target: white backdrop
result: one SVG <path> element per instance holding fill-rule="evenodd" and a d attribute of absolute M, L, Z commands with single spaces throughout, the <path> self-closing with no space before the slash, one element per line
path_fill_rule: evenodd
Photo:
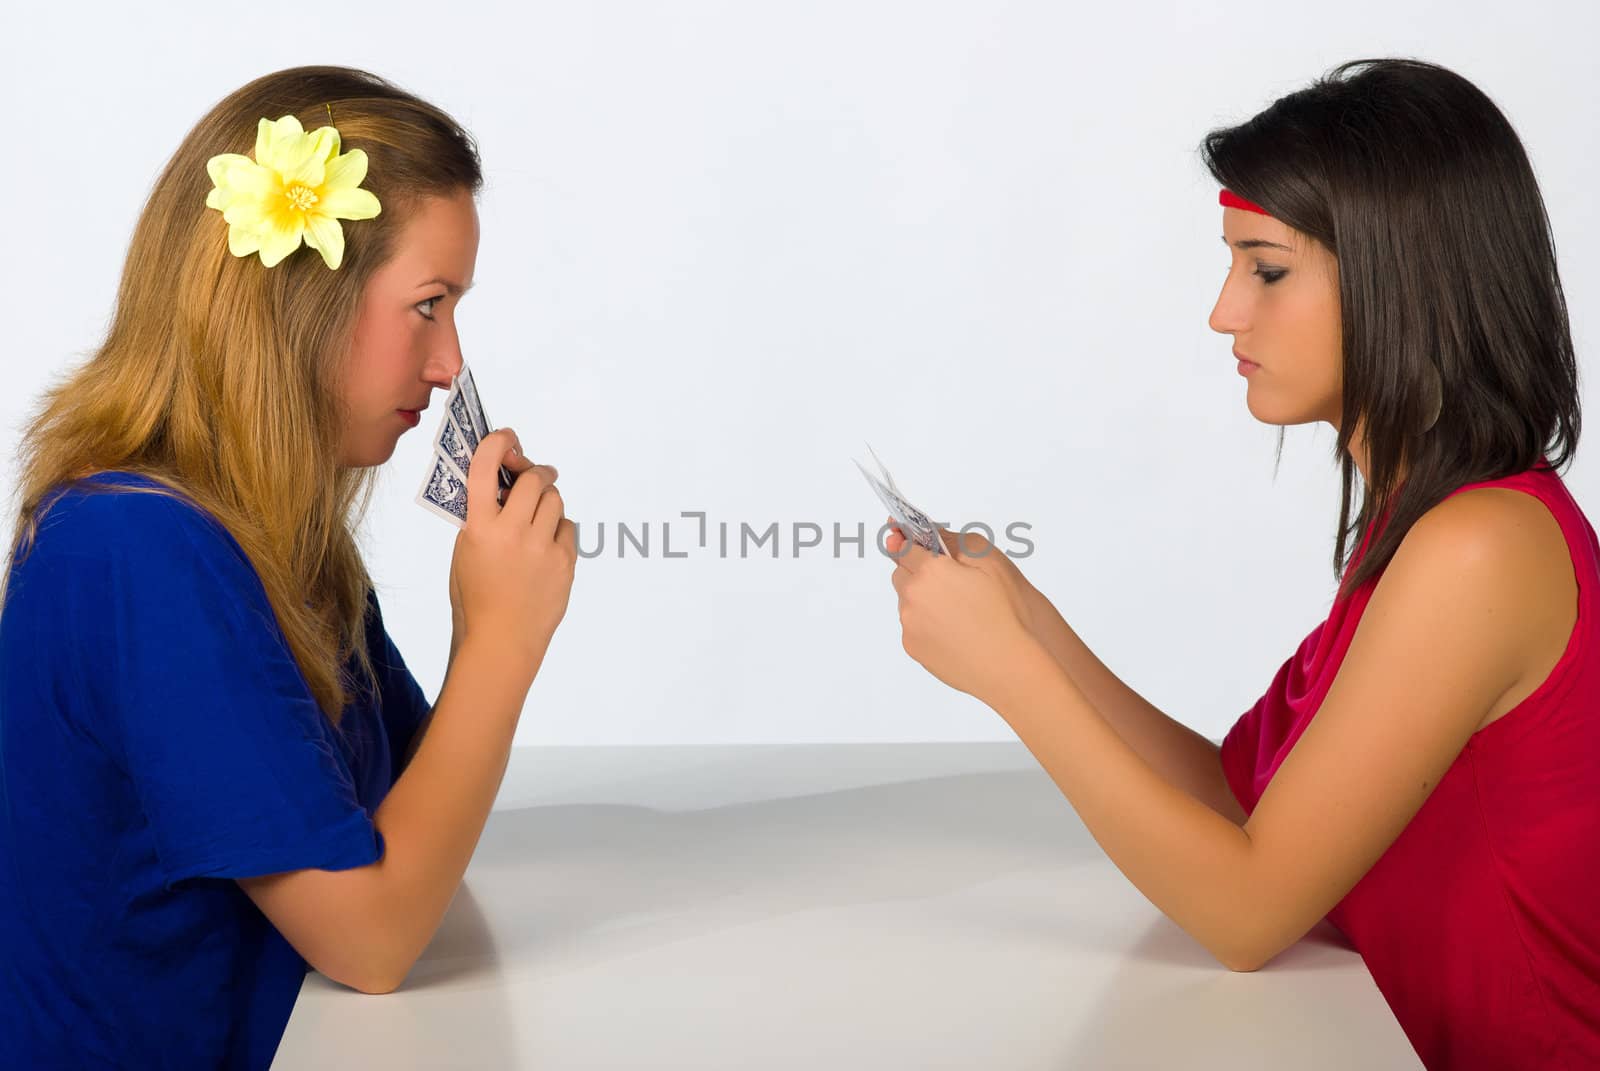
<path fill-rule="evenodd" d="M 9 129 L 4 157 L 7 383 L 0 409 L 8 465 L 24 415 L 47 382 L 100 341 L 129 233 L 152 180 L 190 126 L 222 95 L 271 69 L 335 62 L 372 69 L 449 110 L 479 138 L 487 176 L 476 287 L 458 319 L 491 418 L 516 428 L 532 456 L 558 464 L 567 505 L 591 551 L 605 522 L 606 553 L 580 562 L 570 610 L 525 708 L 518 744 L 974 740 L 1007 738 L 1008 728 L 978 702 L 942 687 L 901 652 L 889 566 L 869 545 L 883 512 L 851 464 L 869 438 L 911 498 L 947 522 L 1029 523 L 1034 552 L 1019 563 L 1113 668 L 1167 712 L 1216 738 L 1249 706 L 1331 602 L 1338 481 L 1328 426 L 1290 428 L 1279 477 L 1272 476 L 1275 429 L 1250 417 L 1229 344 L 1205 324 L 1228 266 L 1215 190 L 1194 149 L 1207 128 L 1241 120 L 1344 59 L 1403 54 L 1443 63 L 1474 81 L 1504 109 L 1528 147 L 1552 216 L 1582 371 L 1592 368 L 1600 227 L 1593 204 L 1600 94 L 1592 5 L 1352 1 L 1336 8 L 1247 2 L 1090 7 L 1052 3 L 652 3 L 594 0 L 581 4 L 387 3 L 263 10 L 247 18 L 189 0 L 151 7 L 28 5 L 10 19 L 0 53 Z M 450 626 L 445 581 L 454 530 L 414 505 L 437 407 L 400 444 L 368 522 L 366 544 L 392 633 L 430 696 L 441 682 Z M 1582 455 L 1566 477 L 1581 506 L 1600 509 L 1600 471 Z M 738 557 L 738 526 L 780 525 L 778 546 Z M 617 523 L 651 529 L 649 556 L 617 557 Z M 833 524 L 868 527 L 868 550 L 832 554 Z M 821 525 L 825 543 L 794 556 L 794 523 Z M 684 511 L 705 511 L 712 538 L 703 550 Z M 727 522 L 733 544 L 720 556 L 716 525 Z"/>

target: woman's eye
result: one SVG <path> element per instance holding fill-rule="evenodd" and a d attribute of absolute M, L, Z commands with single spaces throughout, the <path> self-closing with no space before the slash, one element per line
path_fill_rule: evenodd
<path fill-rule="evenodd" d="M 430 320 L 434 319 L 433 312 L 433 306 L 438 302 L 442 300 L 442 296 L 428 299 L 418 304 L 416 307 L 421 315 Z M 426 311 L 422 308 L 427 305 Z"/>
<path fill-rule="evenodd" d="M 1263 270 L 1258 269 L 1253 274 L 1260 276 L 1265 284 L 1270 285 L 1280 280 L 1287 272 L 1283 270 Z"/>

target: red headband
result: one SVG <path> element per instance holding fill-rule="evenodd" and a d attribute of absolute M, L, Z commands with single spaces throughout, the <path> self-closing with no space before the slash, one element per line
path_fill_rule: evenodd
<path fill-rule="evenodd" d="M 1270 216 L 1271 214 L 1258 205 L 1239 196 L 1224 187 L 1219 194 L 1219 203 L 1226 207 L 1234 207 Z"/>

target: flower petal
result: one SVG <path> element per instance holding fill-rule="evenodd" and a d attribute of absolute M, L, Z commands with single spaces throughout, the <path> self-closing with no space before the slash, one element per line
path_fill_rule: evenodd
<path fill-rule="evenodd" d="M 281 193 L 281 186 L 275 174 L 270 170 L 246 159 L 241 162 L 230 165 L 224 175 L 224 185 L 236 196 L 245 197 L 264 198 Z"/>
<path fill-rule="evenodd" d="M 323 127 L 315 134 L 305 135 L 293 144 L 292 151 L 286 150 L 280 157 L 279 170 L 285 186 L 300 184 L 315 189 L 323 184 L 332 128 Z"/>
<path fill-rule="evenodd" d="M 306 242 L 321 253 L 326 264 L 331 269 L 336 270 L 340 267 L 345 246 L 345 242 L 341 225 L 333 217 L 320 213 L 310 213 L 306 219 Z"/>
<path fill-rule="evenodd" d="M 331 217 L 354 220 L 370 219 L 380 214 L 381 208 L 377 198 L 370 191 L 358 189 L 336 189 L 326 193 L 317 207 L 320 212 Z"/>
<path fill-rule="evenodd" d="M 207 194 L 206 202 L 207 207 L 224 210 L 241 195 L 241 184 L 247 192 L 259 185 L 252 177 L 257 165 L 247 157 L 237 154 L 220 154 L 208 160 L 207 169 L 215 187 Z"/>
<path fill-rule="evenodd" d="M 271 135 L 266 154 L 257 158 L 258 163 L 281 177 L 291 173 L 303 159 L 308 149 L 308 137 L 303 133 L 294 133 L 284 130 L 280 125 Z"/>
<path fill-rule="evenodd" d="M 226 175 L 234 167 L 241 163 L 248 164 L 252 163 L 248 157 L 240 154 L 230 153 L 213 155 L 207 162 L 207 172 L 214 185 L 221 186 L 226 184 Z"/>
<path fill-rule="evenodd" d="M 325 149 L 324 162 L 330 161 L 340 154 L 340 135 L 335 127 L 328 125 L 319 128 L 313 132 L 312 137 L 317 138 L 325 136 L 328 140 L 323 143 Z"/>
<path fill-rule="evenodd" d="M 251 228 L 240 226 L 231 226 L 228 235 L 228 244 L 230 253 L 237 257 L 247 256 L 258 251 L 261 246 L 257 232 Z"/>
<path fill-rule="evenodd" d="M 339 189 L 351 189 L 359 186 L 366 176 L 369 162 L 365 150 L 356 149 L 335 157 L 327 165 L 324 181 L 325 197 L 328 191 Z"/>
<path fill-rule="evenodd" d="M 282 191 L 275 177 L 264 169 L 257 169 L 247 173 L 241 169 L 236 174 L 245 179 L 227 188 L 230 195 L 224 209 L 224 218 L 231 223 L 246 223 L 250 225 L 259 225 L 273 212 L 274 206 L 284 202 Z"/>
<path fill-rule="evenodd" d="M 255 159 L 257 163 L 266 166 L 271 166 L 281 148 L 281 143 L 297 141 L 303 134 L 303 128 L 297 118 L 291 114 L 274 121 L 263 118 L 258 122 L 258 130 L 255 151 Z"/>
<path fill-rule="evenodd" d="M 267 267 L 273 267 L 298 248 L 301 243 L 304 231 L 303 223 L 297 216 L 281 221 L 275 220 L 259 232 L 261 263 Z"/>
<path fill-rule="evenodd" d="M 236 197 L 223 208 L 224 219 L 230 224 L 244 226 L 248 228 L 258 228 L 264 223 L 268 214 L 265 203 L 260 199 L 252 197 Z"/>

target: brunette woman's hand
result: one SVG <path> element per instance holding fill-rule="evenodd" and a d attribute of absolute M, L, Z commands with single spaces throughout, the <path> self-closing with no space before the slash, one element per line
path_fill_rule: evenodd
<path fill-rule="evenodd" d="M 981 558 L 967 556 L 951 542 L 951 553 L 936 555 L 914 543 L 902 547 L 891 580 L 898 596 L 903 649 L 939 680 L 1000 709 L 1001 695 L 1015 675 L 1014 668 L 1037 641 L 1019 615 L 1016 599 L 1001 571 Z"/>
<path fill-rule="evenodd" d="M 956 532 L 939 528 L 939 534 L 946 550 L 994 576 L 1004 587 L 1016 616 L 1030 634 L 1034 634 L 1038 618 L 1034 608 L 1042 597 L 1012 560 L 983 536 L 975 532 Z M 890 529 L 884 548 L 898 561 L 905 555 L 909 540 L 891 516 L 888 521 Z"/>
<path fill-rule="evenodd" d="M 537 673 L 551 638 L 567 609 L 577 556 L 575 526 L 564 514 L 564 502 L 555 484 L 558 474 L 554 466 L 531 463 L 523 454 L 514 431 L 504 427 L 485 436 L 474 453 L 467 480 L 467 522 L 457 535 L 450 573 L 450 588 L 455 635 L 452 647 L 468 641 L 491 643 L 511 664 L 530 678 Z M 501 464 L 514 474 L 514 482 L 501 505 L 496 470 Z"/>

